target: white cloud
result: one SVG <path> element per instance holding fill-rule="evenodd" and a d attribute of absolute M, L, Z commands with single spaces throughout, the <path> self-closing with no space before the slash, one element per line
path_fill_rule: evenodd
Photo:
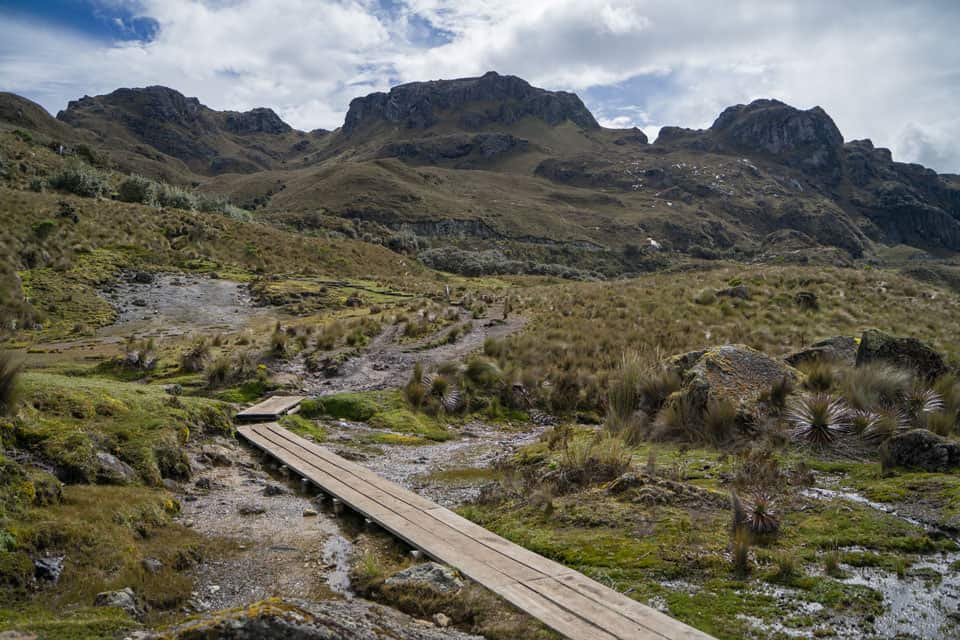
<path fill-rule="evenodd" d="M 351 98 L 403 81 L 458 77 L 494 70 L 523 77 L 542 87 L 580 91 L 602 121 L 656 132 L 662 124 L 707 127 L 725 106 L 761 97 L 776 97 L 803 108 L 819 104 L 833 116 L 847 139 L 870 137 L 876 144 L 893 147 L 896 158 L 925 162 L 943 171 L 960 171 L 960 122 L 954 109 L 960 92 L 960 53 L 953 31 L 960 20 L 960 5 L 950 2 L 919 3 L 813 0 L 779 3 L 751 0 L 711 3 L 689 0 L 402 0 L 389 11 L 374 0 L 144 0 L 124 3 L 160 24 L 154 41 L 107 44 L 5 16 L 0 22 L 0 86 L 35 97 L 54 111 L 72 97 L 124 87 L 166 83 L 216 108 L 272 107 L 300 128 L 338 127 Z M 107 6 L 124 0 L 98 0 Z"/>

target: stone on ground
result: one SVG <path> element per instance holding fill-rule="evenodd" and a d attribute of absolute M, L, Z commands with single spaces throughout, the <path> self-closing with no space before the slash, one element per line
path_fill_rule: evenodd
<path fill-rule="evenodd" d="M 414 565 L 395 574 L 386 580 L 385 584 L 389 587 L 424 587 L 442 593 L 453 593 L 458 591 L 463 587 L 463 583 L 451 568 L 434 562 L 427 562 Z"/>
<path fill-rule="evenodd" d="M 934 380 L 949 371 L 942 356 L 927 344 L 915 338 L 893 336 L 874 329 L 863 331 L 856 357 L 856 365 L 859 366 L 874 362 L 886 362 L 902 368 L 912 370 L 928 380 Z"/>
<path fill-rule="evenodd" d="M 814 343 L 806 348 L 789 355 L 784 358 L 789 365 L 796 367 L 806 363 L 815 362 L 825 362 L 851 366 L 855 365 L 858 346 L 856 339 L 851 336 L 834 336 Z"/>
<path fill-rule="evenodd" d="M 915 429 L 892 437 L 883 446 L 884 454 L 891 465 L 933 472 L 940 471 L 946 471 L 960 466 L 960 444 L 948 440 L 925 429 Z"/>

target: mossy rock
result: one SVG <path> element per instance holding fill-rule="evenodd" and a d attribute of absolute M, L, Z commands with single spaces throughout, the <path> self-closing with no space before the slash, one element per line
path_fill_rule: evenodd
<path fill-rule="evenodd" d="M 735 406 L 740 418 L 750 423 L 757 423 L 761 413 L 760 400 L 772 387 L 785 379 L 793 383 L 800 382 L 803 374 L 781 361 L 745 345 L 725 345 L 701 352 L 694 352 L 676 357 L 670 363 L 682 374 L 683 388 L 670 402 L 683 402 L 700 416 L 715 401 L 730 402 Z"/>
<path fill-rule="evenodd" d="M 442 441 L 450 438 L 450 434 L 434 420 L 430 417 L 413 413 L 407 409 L 395 409 L 374 415 L 368 422 L 371 427 L 402 433 L 416 434 L 432 440 Z"/>
<path fill-rule="evenodd" d="M 911 337 L 898 337 L 873 329 L 863 331 L 856 357 L 857 366 L 873 362 L 887 362 L 902 368 L 912 370 L 928 380 L 935 380 L 948 372 L 948 368 L 942 356 L 926 343 Z"/>

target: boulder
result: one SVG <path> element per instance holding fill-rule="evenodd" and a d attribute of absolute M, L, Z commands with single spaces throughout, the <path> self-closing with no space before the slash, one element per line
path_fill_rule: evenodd
<path fill-rule="evenodd" d="M 887 362 L 896 366 L 914 371 L 928 380 L 935 380 L 949 371 L 942 356 L 927 344 L 915 338 L 907 337 L 896 337 L 871 328 L 863 333 L 856 356 L 856 365 L 859 366 L 874 362 Z"/>
<path fill-rule="evenodd" d="M 386 587 L 423 587 L 444 594 L 457 592 L 463 587 L 463 583 L 451 568 L 434 562 L 428 562 L 412 566 L 399 572 L 388 578 L 385 582 Z"/>
<path fill-rule="evenodd" d="M 108 607 L 120 609 L 126 612 L 133 618 L 138 619 L 142 618 L 143 612 L 132 589 L 128 587 L 123 589 L 115 591 L 102 592 L 97 595 L 94 602 L 94 606 L 101 607 Z"/>
<path fill-rule="evenodd" d="M 204 445 L 201 449 L 201 458 L 209 464 L 216 466 L 231 466 L 233 461 L 231 451 L 225 447 L 218 445 Z"/>
<path fill-rule="evenodd" d="M 274 598 L 231 610 L 211 613 L 161 632 L 149 632 L 142 636 L 142 640 L 194 640 L 198 638 L 215 638 L 226 640 L 372 640 L 391 638 L 409 640 L 483 640 L 479 637 L 447 628 L 438 628 L 443 618 L 435 618 L 436 625 L 417 620 L 395 610 L 357 598 L 316 602 L 296 600 L 282 600 Z"/>
<path fill-rule="evenodd" d="M 103 451 L 98 451 L 96 455 L 98 466 L 96 477 L 97 483 L 108 484 L 124 485 L 134 483 L 138 478 L 138 474 L 132 467 L 111 454 Z"/>
<path fill-rule="evenodd" d="M 155 281 L 155 277 L 152 273 L 144 271 L 137 271 L 132 275 L 131 280 L 132 282 L 140 284 L 151 284 Z"/>
<path fill-rule="evenodd" d="M 163 568 L 163 562 L 157 558 L 147 557 L 142 560 L 141 564 L 146 572 L 152 574 L 156 574 L 160 572 Z"/>
<path fill-rule="evenodd" d="M 946 471 L 960 466 L 960 444 L 947 439 L 924 429 L 916 429 L 893 436 L 884 444 L 882 449 L 884 456 L 891 466 L 896 466 L 931 471 Z"/>
<path fill-rule="evenodd" d="M 35 575 L 36 579 L 56 583 L 59 579 L 63 571 L 65 556 L 56 556 L 54 557 L 43 557 L 34 561 Z"/>
<path fill-rule="evenodd" d="M 675 356 L 668 361 L 668 365 L 674 368 L 683 381 L 682 389 L 670 400 L 686 402 L 688 407 L 699 412 L 704 411 L 712 401 L 731 401 L 737 408 L 742 422 L 755 423 L 759 417 L 759 400 L 773 385 L 786 379 L 795 383 L 801 379 L 801 373 L 781 360 L 776 359 L 745 345 L 721 345 L 705 351 L 697 351 Z"/>
<path fill-rule="evenodd" d="M 789 365 L 796 367 L 809 362 L 828 362 L 853 366 L 856 361 L 858 346 L 856 338 L 849 336 L 835 336 L 814 343 L 806 348 L 789 355 L 784 358 Z"/>

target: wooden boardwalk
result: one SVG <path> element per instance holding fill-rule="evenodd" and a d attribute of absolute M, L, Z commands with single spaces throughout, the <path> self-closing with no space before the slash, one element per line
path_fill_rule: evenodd
<path fill-rule="evenodd" d="M 611 640 L 682 639 L 711 640 L 709 636 L 600 584 L 575 571 L 523 548 L 376 474 L 282 428 L 276 423 L 242 424 L 237 431 L 245 439 L 318 487 L 433 559 L 451 566 L 571 640 Z"/>
<path fill-rule="evenodd" d="M 241 422 L 255 422 L 267 420 L 275 420 L 287 414 L 294 413 L 298 410 L 300 403 L 306 398 L 303 396 L 273 396 L 259 403 L 240 412 L 236 415 L 236 419 Z"/>

